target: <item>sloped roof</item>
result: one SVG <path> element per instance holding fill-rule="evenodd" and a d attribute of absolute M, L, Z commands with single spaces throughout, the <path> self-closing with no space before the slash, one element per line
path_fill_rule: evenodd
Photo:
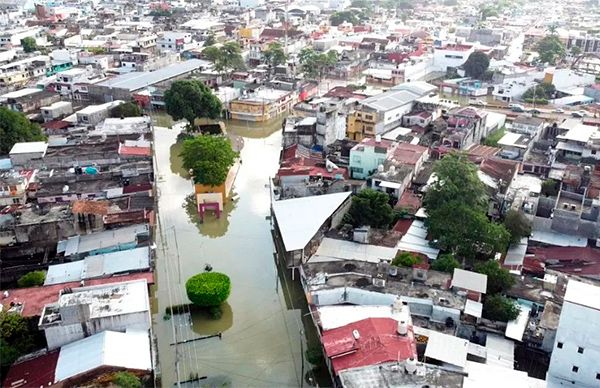
<path fill-rule="evenodd" d="M 272 205 L 273 211 L 287 252 L 304 248 L 323 224 L 344 202 L 350 196 L 350 192 L 338 193 L 276 201 Z"/>
<path fill-rule="evenodd" d="M 105 331 L 100 333 L 69 344 L 61 348 L 55 372 L 55 383 L 104 366 L 117 367 L 135 370 L 151 370 L 152 366 L 148 333 L 144 331 L 123 333 L 111 331 Z"/>
<path fill-rule="evenodd" d="M 463 368 L 466 366 L 467 358 L 467 354 L 469 341 L 464 339 L 432 330 L 429 334 L 427 345 L 425 352 L 425 357 L 430 358 Z"/>

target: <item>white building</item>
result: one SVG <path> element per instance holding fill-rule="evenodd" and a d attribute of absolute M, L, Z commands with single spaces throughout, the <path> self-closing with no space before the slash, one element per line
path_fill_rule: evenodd
<path fill-rule="evenodd" d="M 80 111 L 76 112 L 77 122 L 84 125 L 94 125 L 98 124 L 110 116 L 110 110 L 115 107 L 125 102 L 117 99 L 116 101 L 114 101 L 98 105 L 90 105 Z"/>
<path fill-rule="evenodd" d="M 166 31 L 160 39 L 156 43 L 157 47 L 162 51 L 182 52 L 194 48 L 198 46 L 197 42 L 193 41 L 191 33 L 187 32 Z"/>
<path fill-rule="evenodd" d="M 448 44 L 442 47 L 434 49 L 433 60 L 433 65 L 436 71 L 446 71 L 450 68 L 455 68 L 464 64 L 468 58 L 470 54 L 474 52 L 474 45 L 458 44 Z"/>
<path fill-rule="evenodd" d="M 72 103 L 67 101 L 59 101 L 54 103 L 49 106 L 41 107 L 41 113 L 44 120 L 46 122 L 58 119 L 69 115 L 73 112 Z"/>
<path fill-rule="evenodd" d="M 567 286 L 561 313 L 554 346 L 547 375 L 548 388 L 563 386 L 576 387 L 600 387 L 600 326 L 600 287 L 573 280 L 570 280 Z"/>
<path fill-rule="evenodd" d="M 56 303 L 44 306 L 38 326 L 44 332 L 49 350 L 54 349 L 107 330 L 124 332 L 132 330 L 147 331 L 151 326 L 151 321 L 147 281 L 145 279 L 135 281 L 63 290 Z"/>

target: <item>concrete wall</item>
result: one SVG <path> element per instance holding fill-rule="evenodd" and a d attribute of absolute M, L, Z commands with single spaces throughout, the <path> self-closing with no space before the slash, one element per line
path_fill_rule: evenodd
<path fill-rule="evenodd" d="M 566 302 L 563 306 L 549 367 L 548 376 L 569 386 L 586 387 L 598 387 L 600 380 L 596 379 L 596 375 L 600 372 L 600 335 L 600 311 L 572 303 Z M 573 366 L 579 367 L 577 373 L 572 370 Z M 579 347 L 583 347 L 583 353 L 578 352 Z M 562 348 L 557 347 L 560 342 Z"/>

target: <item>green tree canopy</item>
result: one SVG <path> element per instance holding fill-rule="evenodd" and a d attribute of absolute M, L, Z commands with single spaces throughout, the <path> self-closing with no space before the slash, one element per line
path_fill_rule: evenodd
<path fill-rule="evenodd" d="M 232 148 L 229 139 L 221 136 L 204 135 L 189 139 L 184 141 L 180 155 L 183 160 L 183 165 L 185 169 L 193 171 L 194 179 L 195 183 L 214 186 L 218 186 L 225 182 L 229 171 L 238 155 Z"/>
<path fill-rule="evenodd" d="M 279 42 L 274 42 L 269 44 L 267 49 L 263 53 L 264 61 L 269 65 L 273 67 L 284 64 L 287 59 L 286 55 L 282 46 Z"/>
<path fill-rule="evenodd" d="M 394 259 L 391 264 L 395 266 L 399 266 L 410 267 L 423 261 L 419 256 L 410 252 L 399 252 Z"/>
<path fill-rule="evenodd" d="M 37 50 L 38 47 L 36 41 L 33 37 L 26 37 L 21 40 L 21 45 L 26 53 L 30 53 Z"/>
<path fill-rule="evenodd" d="M 563 58 L 566 52 L 564 44 L 560 40 L 558 36 L 551 34 L 541 39 L 537 44 L 535 48 L 539 55 L 539 60 L 543 63 L 555 64 L 559 59 Z"/>
<path fill-rule="evenodd" d="M 245 64 L 241 53 L 241 49 L 238 43 L 233 41 L 224 43 L 221 47 L 212 46 L 205 48 L 202 53 L 205 58 L 213 63 L 215 70 L 220 73 L 228 73 L 233 71 L 237 71 L 245 69 Z"/>
<path fill-rule="evenodd" d="M 482 314 L 484 318 L 496 321 L 508 322 L 517 318 L 519 314 L 520 310 L 517 304 L 513 301 L 501 295 L 498 294 L 494 295 L 490 295 L 486 296 L 483 306 Z"/>
<path fill-rule="evenodd" d="M 333 26 L 338 26 L 343 23 L 346 22 L 350 23 L 354 25 L 358 25 L 361 21 L 354 11 L 349 10 L 345 11 L 334 12 L 330 17 L 330 24 Z"/>
<path fill-rule="evenodd" d="M 518 243 L 521 238 L 531 236 L 531 223 L 524 214 L 518 211 L 510 209 L 507 213 L 503 223 L 505 227 L 509 232 L 511 237 L 511 243 Z"/>
<path fill-rule="evenodd" d="M 39 286 L 43 285 L 46 277 L 46 271 L 32 271 L 20 277 L 17 281 L 18 287 L 23 288 L 30 287 Z"/>
<path fill-rule="evenodd" d="M 111 109 L 110 113 L 111 117 L 115 118 L 128 117 L 138 117 L 142 115 L 142 109 L 137 103 L 133 102 L 126 102 Z"/>
<path fill-rule="evenodd" d="M 351 206 L 347 214 L 347 218 L 355 227 L 364 226 L 371 226 L 377 228 L 388 228 L 393 220 L 394 214 L 392 207 L 389 204 L 389 196 L 385 193 L 370 189 L 364 189 L 356 195 L 352 197 L 352 201 Z"/>
<path fill-rule="evenodd" d="M 192 127 L 196 118 L 208 118 L 215 119 L 220 116 L 222 109 L 222 105 L 219 99 L 211 90 L 199 80 L 179 80 L 174 82 L 171 86 L 165 93 L 164 98 L 167 112 L 175 120 L 186 119 Z"/>
<path fill-rule="evenodd" d="M 475 78 L 480 78 L 484 75 L 487 70 L 489 66 L 490 61 L 488 56 L 484 53 L 479 51 L 475 51 L 469 55 L 468 59 L 463 65 L 463 67 L 467 76 Z"/>
<path fill-rule="evenodd" d="M 326 70 L 334 66 L 338 60 L 337 53 L 331 50 L 325 53 L 317 53 L 312 48 L 308 47 L 301 50 L 298 56 L 303 71 L 308 78 L 322 78 L 325 71 Z"/>
<path fill-rule="evenodd" d="M 34 344 L 33 337 L 28 328 L 27 321 L 20 314 L 10 313 L 4 311 L 0 313 L 0 362 L 2 366 L 7 366 L 13 363 L 19 357 L 32 350 Z"/>
<path fill-rule="evenodd" d="M 191 302 L 198 306 L 207 307 L 217 306 L 225 302 L 229 296 L 231 291 L 231 283 L 229 277 L 223 273 L 215 272 L 206 272 L 195 275 L 186 281 L 186 289 L 187 295 Z"/>
<path fill-rule="evenodd" d="M 489 260 L 475 266 L 475 271 L 487 275 L 487 294 L 489 295 L 503 292 L 511 288 L 515 283 L 515 277 L 506 269 L 501 267 L 497 261 L 493 260 Z"/>
<path fill-rule="evenodd" d="M 208 35 L 207 38 L 204 43 L 204 47 L 207 47 L 212 46 L 217 43 L 214 33 L 213 35 L 212 33 Z"/>
<path fill-rule="evenodd" d="M 457 260 L 450 254 L 445 254 L 440 256 L 435 260 L 434 260 L 431 266 L 431 269 L 442 272 L 453 273 L 455 268 L 460 268 L 460 264 L 458 260 Z"/>
<path fill-rule="evenodd" d="M 428 215 L 427 222 L 430 234 L 437 240 L 440 247 L 464 258 L 473 258 L 478 254 L 491 255 L 506 248 L 510 237 L 508 231 L 501 225 L 491 222 L 486 216 L 488 196 L 485 187 L 478 177 L 477 168 L 464 153 L 450 153 L 435 163 L 434 170 L 437 180 L 428 189 L 423 203 Z"/>
<path fill-rule="evenodd" d="M 5 107 L 0 107 L 0 154 L 8 154 L 15 143 L 22 142 L 43 141 L 45 138 L 39 125 L 33 123 L 25 117 L 22 113 L 13 111 Z"/>
<path fill-rule="evenodd" d="M 117 387 L 124 388 L 141 388 L 142 384 L 139 378 L 134 374 L 130 372 L 124 371 L 115 373 L 113 377 L 112 381 Z"/>

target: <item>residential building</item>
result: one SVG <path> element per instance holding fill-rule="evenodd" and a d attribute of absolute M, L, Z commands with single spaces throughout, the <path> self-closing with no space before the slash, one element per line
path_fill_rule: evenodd
<path fill-rule="evenodd" d="M 290 111 L 296 100 L 295 94 L 289 91 L 283 90 L 263 88 L 259 88 L 252 92 L 233 100 L 229 104 L 229 116 L 233 119 L 258 122 L 263 122 L 271 120 L 280 116 L 285 112 Z"/>
<path fill-rule="evenodd" d="M 7 87 L 22 85 L 29 81 L 30 79 L 44 76 L 45 78 L 47 72 L 50 71 L 52 66 L 50 57 L 46 55 L 39 55 L 36 56 L 8 63 L 0 66 L 0 86 Z"/>
<path fill-rule="evenodd" d="M 557 331 L 555 345 L 553 349 L 547 376 L 548 388 L 564 386 L 593 387 L 600 385 L 600 366 L 597 361 L 600 357 L 600 348 L 595 340 L 600 329 L 600 287 L 584 283 L 574 280 L 570 280 L 567 286 Z"/>
<path fill-rule="evenodd" d="M 537 117 L 521 115 L 513 120 L 511 130 L 515 132 L 529 135 L 529 137 L 537 137 L 542 131 L 545 126 L 545 121 L 542 119 Z"/>
<path fill-rule="evenodd" d="M 115 107 L 124 103 L 124 101 L 116 100 L 117 101 L 108 102 L 103 104 L 95 105 L 90 105 L 76 112 L 76 116 L 78 124 L 93 126 L 97 125 L 110 116 L 110 111 Z"/>
<path fill-rule="evenodd" d="M 473 144 L 479 143 L 483 137 L 487 136 L 486 124 L 487 112 L 471 107 L 460 107 L 452 110 L 448 112 L 447 127 L 441 135 L 441 145 L 447 148 L 464 149 Z"/>
<path fill-rule="evenodd" d="M 350 174 L 353 179 L 367 179 L 370 175 L 378 170 L 379 166 L 383 165 L 388 157 L 395 147 L 395 143 L 389 140 L 381 139 L 380 135 L 373 138 L 366 138 L 356 145 L 350 150 Z"/>
<path fill-rule="evenodd" d="M 22 28 L 4 31 L 5 32 L 0 33 L 0 48 L 11 48 L 21 46 L 21 41 L 26 38 L 30 37 L 35 39 L 38 45 L 44 45 L 46 42 L 47 44 L 46 35 L 43 28 L 37 27 L 33 27 L 29 28 Z"/>
<path fill-rule="evenodd" d="M 148 224 L 139 224 L 121 228 L 83 235 L 78 235 L 70 237 L 68 239 L 59 241 L 57 245 L 57 254 L 73 260 L 84 257 L 132 249 L 142 245 L 147 242 L 150 236 Z"/>
<path fill-rule="evenodd" d="M 10 158 L 13 166 L 26 166 L 32 163 L 32 161 L 39 160 L 43 158 L 46 154 L 49 145 L 45 142 L 25 142 L 23 143 L 17 143 L 14 145 L 9 153 Z"/>
<path fill-rule="evenodd" d="M 44 331 L 48 349 L 52 350 L 93 335 L 106 331 L 142 331 L 147 332 L 151 326 L 151 320 L 148 293 L 148 283 L 144 280 L 105 285 L 75 288 L 61 293 L 57 303 L 44 306 L 39 323 L 39 328 Z"/>
<path fill-rule="evenodd" d="M 104 331 L 64 346 L 58 349 L 26 357 L 14 364 L 9 370 L 5 377 L 4 383 L 12 387 L 26 387 L 55 385 L 60 386 L 77 386 L 86 384 L 109 373 L 127 371 L 139 376 L 151 376 L 153 369 L 152 354 L 149 335 L 147 331 L 129 331 L 125 333 L 113 331 Z"/>
<path fill-rule="evenodd" d="M 35 177 L 36 170 L 27 170 L 13 171 L 0 172 L 0 206 L 5 206 L 17 204 L 25 204 L 27 198 L 26 195 L 26 190 L 29 184 Z"/>
<path fill-rule="evenodd" d="M 162 51 L 169 51 L 176 52 L 180 53 L 197 47 L 198 46 L 197 42 L 194 42 L 192 38 L 192 34 L 189 32 L 165 31 L 160 39 L 156 40 L 156 46 Z"/>
<path fill-rule="evenodd" d="M 64 117 L 73 113 L 72 103 L 68 101 L 59 101 L 47 106 L 43 106 L 40 108 L 42 116 L 45 122 L 56 120 Z"/>
<path fill-rule="evenodd" d="M 433 60 L 433 65 L 436 71 L 446 72 L 446 71 L 457 68 L 464 64 L 471 53 L 475 51 L 474 45 L 466 44 L 449 43 L 440 47 L 434 47 Z"/>
<path fill-rule="evenodd" d="M 12 110 L 26 114 L 31 114 L 36 113 L 44 106 L 58 102 L 60 100 L 60 96 L 53 92 L 36 88 L 26 88 L 4 94 L 0 98 L 1 104 Z"/>
<path fill-rule="evenodd" d="M 373 137 L 401 125 L 403 116 L 412 110 L 415 100 L 435 91 L 435 87 L 423 82 L 412 82 L 398 85 L 391 90 L 359 101 L 355 111 L 348 115 L 347 135 L 350 139 L 359 141 L 366 137 Z"/>

